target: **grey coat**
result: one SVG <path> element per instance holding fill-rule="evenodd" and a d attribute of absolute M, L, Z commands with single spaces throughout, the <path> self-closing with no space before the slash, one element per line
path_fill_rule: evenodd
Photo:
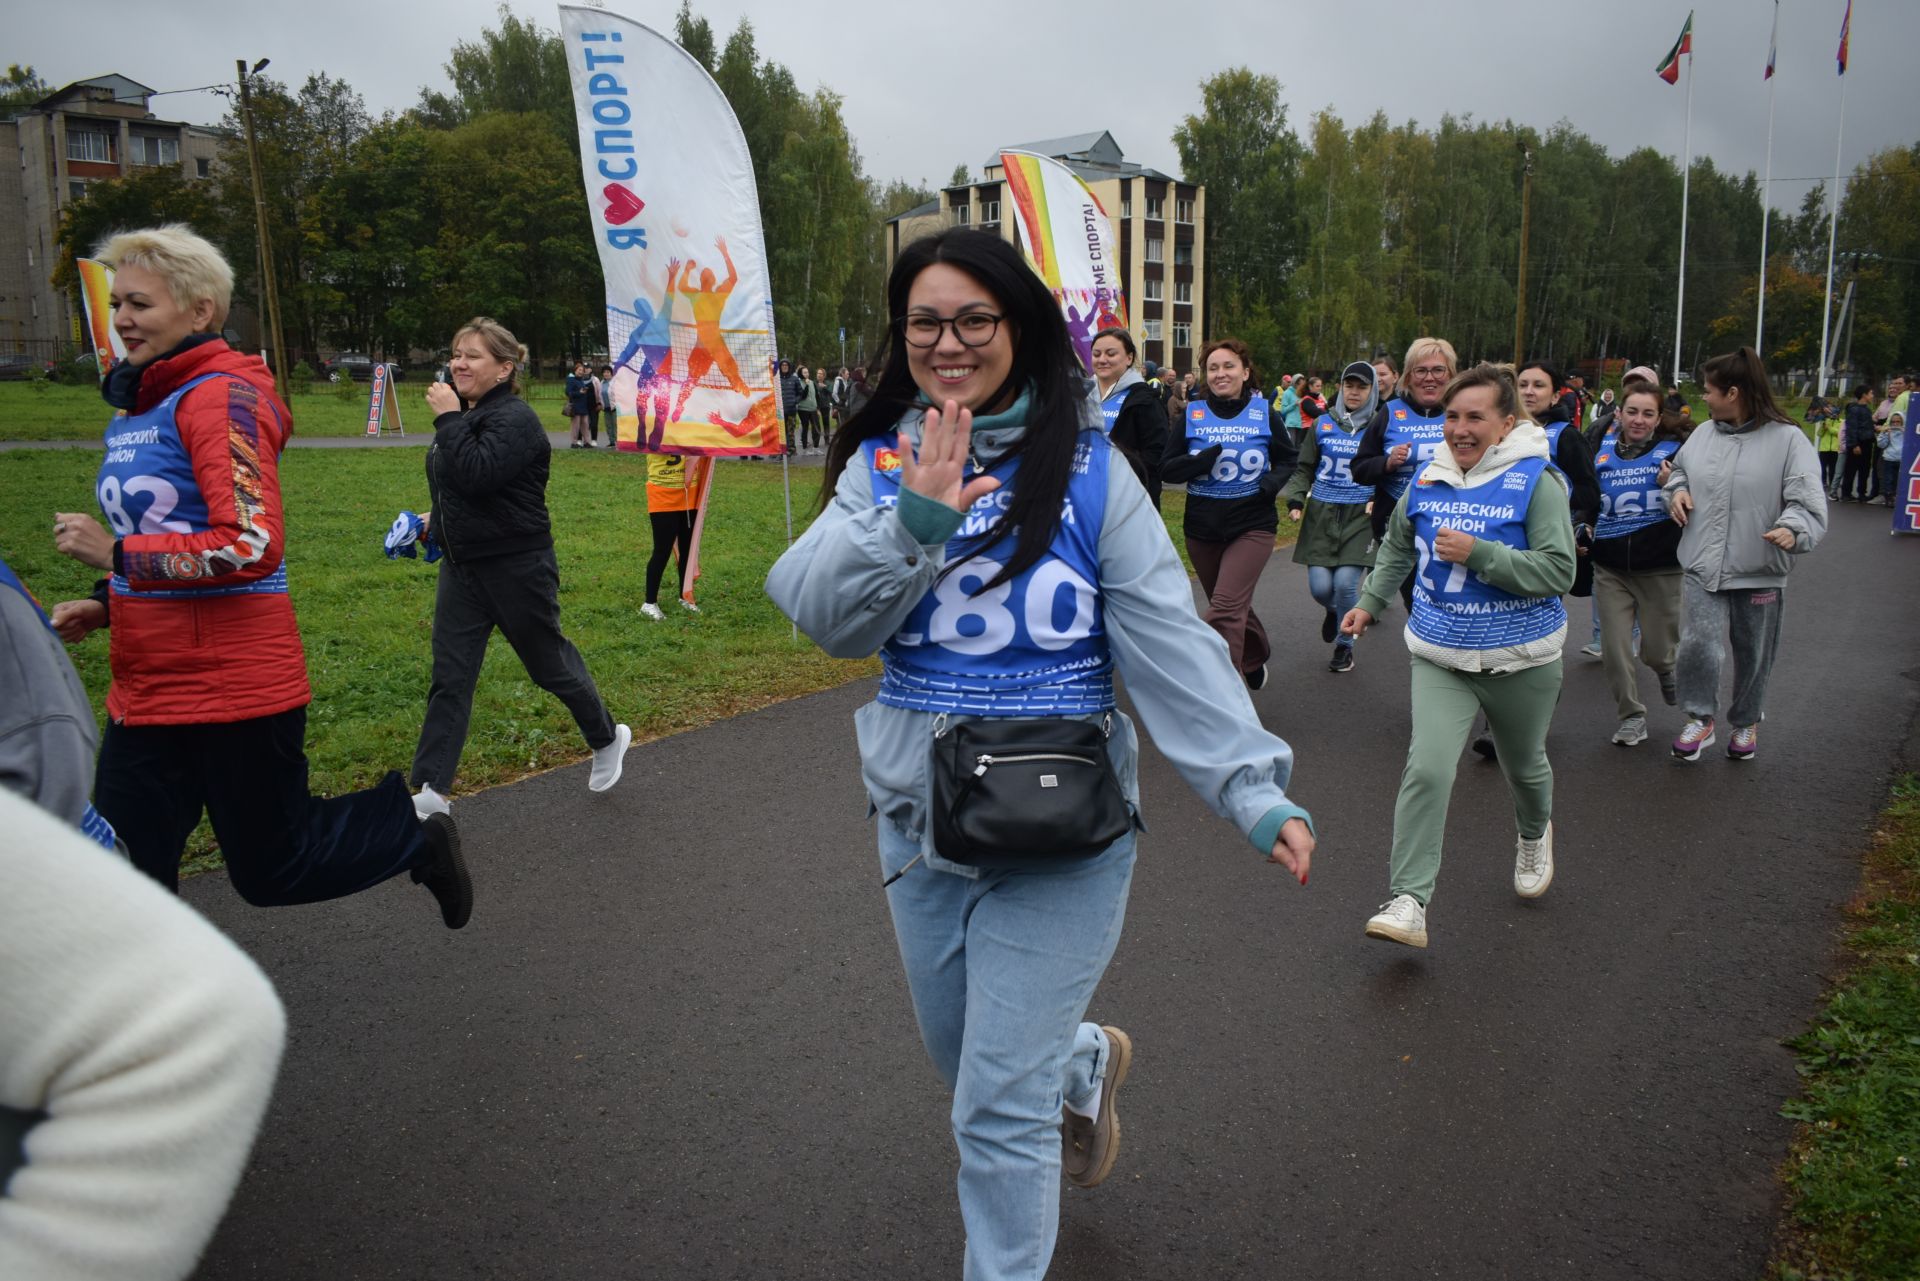
<path fill-rule="evenodd" d="M 1710 591 L 1781 586 L 1792 568 L 1792 556 L 1812 551 L 1827 528 L 1827 509 L 1818 456 L 1803 430 L 1789 422 L 1731 425 L 1716 422 L 1693 432 L 1674 459 L 1666 494 L 1690 493 L 1693 506 L 1678 546 L 1681 567 Z M 1796 535 L 1791 553 L 1765 541 L 1764 533 L 1780 526 Z"/>

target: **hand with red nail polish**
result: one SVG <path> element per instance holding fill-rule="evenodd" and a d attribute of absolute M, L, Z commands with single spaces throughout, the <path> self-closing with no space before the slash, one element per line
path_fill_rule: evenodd
<path fill-rule="evenodd" d="M 1296 817 L 1288 820 L 1282 827 L 1269 856 L 1269 862 L 1280 863 L 1296 876 L 1303 886 L 1307 883 L 1312 853 L 1316 844 L 1312 831 L 1303 819 Z"/>

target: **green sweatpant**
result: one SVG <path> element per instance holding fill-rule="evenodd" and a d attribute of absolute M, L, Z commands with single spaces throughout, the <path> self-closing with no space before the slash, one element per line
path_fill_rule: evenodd
<path fill-rule="evenodd" d="M 1500 675 L 1454 671 L 1417 657 L 1412 657 L 1412 732 L 1408 758 L 1396 802 L 1391 859 L 1391 894 L 1410 894 L 1424 906 L 1431 896 L 1440 866 L 1447 814 L 1459 759 L 1477 713 L 1485 711 L 1502 770 L 1514 800 L 1518 833 L 1530 839 L 1544 834 L 1551 815 L 1553 777 L 1544 744 L 1562 684 L 1563 660 Z"/>

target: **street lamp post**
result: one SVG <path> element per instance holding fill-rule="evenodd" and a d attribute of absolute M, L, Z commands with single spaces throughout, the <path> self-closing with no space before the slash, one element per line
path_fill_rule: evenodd
<path fill-rule="evenodd" d="M 244 59 L 236 60 L 242 121 L 244 128 L 255 207 L 263 290 L 265 294 L 269 344 L 273 359 L 273 372 L 276 390 L 284 403 L 288 399 L 290 386 L 286 366 L 276 281 L 257 144 L 251 110 L 250 77 L 269 65 L 269 59 L 262 58 L 249 70 Z"/>

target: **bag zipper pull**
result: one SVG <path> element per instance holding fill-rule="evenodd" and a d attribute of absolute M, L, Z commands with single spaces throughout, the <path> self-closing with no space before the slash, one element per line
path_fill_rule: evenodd
<path fill-rule="evenodd" d="M 976 767 L 973 773 L 976 778 L 984 775 L 995 762 L 995 758 L 990 755 L 976 755 Z"/>

